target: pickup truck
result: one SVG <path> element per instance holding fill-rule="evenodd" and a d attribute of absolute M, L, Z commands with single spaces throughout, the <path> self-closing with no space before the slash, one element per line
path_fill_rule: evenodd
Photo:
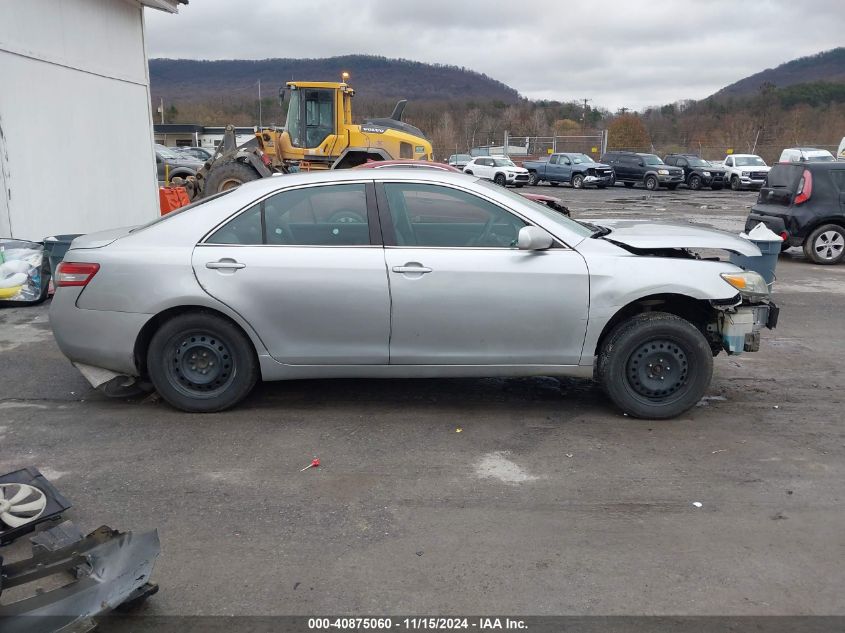
<path fill-rule="evenodd" d="M 599 189 L 614 185 L 615 177 L 613 168 L 605 164 L 595 162 L 590 156 L 580 153 L 554 153 L 549 156 L 548 160 L 540 161 L 525 161 L 522 166 L 529 171 L 529 185 L 537 185 L 544 181 L 548 182 L 551 186 L 556 186 L 560 183 L 570 183 L 572 187 L 580 189 L 587 185 L 596 185 Z"/>

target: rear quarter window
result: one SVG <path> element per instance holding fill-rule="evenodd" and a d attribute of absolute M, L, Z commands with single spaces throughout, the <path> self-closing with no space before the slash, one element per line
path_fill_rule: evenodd
<path fill-rule="evenodd" d="M 800 165 L 785 165 L 777 164 L 769 171 L 767 183 L 770 188 L 784 188 L 794 192 L 803 173 L 804 167 Z"/>

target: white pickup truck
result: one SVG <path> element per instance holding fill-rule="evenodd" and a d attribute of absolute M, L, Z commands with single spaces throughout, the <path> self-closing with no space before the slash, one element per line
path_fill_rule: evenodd
<path fill-rule="evenodd" d="M 725 178 L 733 190 L 750 189 L 760 189 L 765 183 L 770 168 L 761 157 L 751 154 L 731 154 L 724 159 L 723 164 L 726 171 Z"/>

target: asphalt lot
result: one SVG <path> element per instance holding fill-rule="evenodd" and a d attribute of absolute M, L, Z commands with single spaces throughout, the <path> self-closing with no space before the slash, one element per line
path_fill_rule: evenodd
<path fill-rule="evenodd" d="M 149 614 L 733 614 L 843 614 L 845 577 L 845 436 L 843 432 L 842 315 L 845 308 L 845 267 L 814 267 L 795 249 L 780 257 L 775 297 L 782 309 L 779 329 L 765 333 L 761 353 L 717 358 L 709 396 L 681 419 L 656 422 L 633 420 L 618 413 L 591 383 L 550 379 L 304 381 L 263 385 L 239 408 L 219 415 L 188 415 L 148 400 L 109 400 L 92 390 L 53 344 L 46 307 L 0 310 L 0 472 L 37 465 L 75 505 L 66 515 L 87 531 L 104 524 L 121 529 L 159 528 L 163 548 L 153 577 L 162 588 L 140 611 Z M 578 218 L 627 217 L 690 221 L 739 232 L 755 193 L 627 190 L 621 187 L 606 191 L 540 187 L 532 190 L 561 197 Z M 319 469 L 299 472 L 315 455 L 323 462 Z"/>

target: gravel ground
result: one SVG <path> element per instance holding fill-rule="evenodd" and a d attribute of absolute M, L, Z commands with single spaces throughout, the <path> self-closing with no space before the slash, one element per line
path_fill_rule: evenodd
<path fill-rule="evenodd" d="M 83 528 L 159 529 L 163 548 L 154 576 L 162 590 L 141 608 L 147 614 L 618 614 L 843 614 L 845 577 L 843 387 L 845 267 L 814 267 L 797 249 L 781 256 L 774 298 L 782 307 L 780 327 L 763 335 L 762 352 L 736 357 L 718 356 L 709 395 L 686 415 L 672 421 L 638 421 L 620 415 L 590 382 L 547 379 L 301 381 L 261 385 L 241 407 L 218 415 L 187 415 L 150 400 L 109 400 L 93 391 L 57 349 L 50 333 L 47 306 L 0 310 L 0 472 L 36 464 L 75 505 L 66 515 Z M 533 190 L 562 197 L 580 219 L 620 217 L 688 221 L 739 232 L 755 193 L 579 189 L 542 187 Z M 297 472 L 316 455 L 323 461 L 319 469 Z"/>

